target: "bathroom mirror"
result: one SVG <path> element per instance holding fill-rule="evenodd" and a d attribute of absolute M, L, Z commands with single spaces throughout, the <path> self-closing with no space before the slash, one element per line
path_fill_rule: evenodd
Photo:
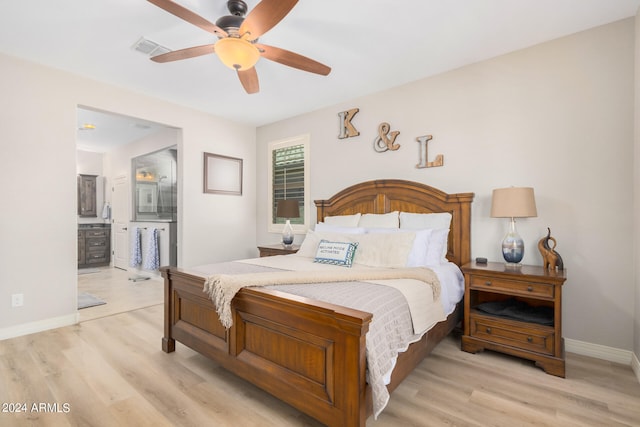
<path fill-rule="evenodd" d="M 134 221 L 177 221 L 177 147 L 170 147 L 165 149 L 139 156 L 132 159 L 132 165 L 134 205 Z"/>

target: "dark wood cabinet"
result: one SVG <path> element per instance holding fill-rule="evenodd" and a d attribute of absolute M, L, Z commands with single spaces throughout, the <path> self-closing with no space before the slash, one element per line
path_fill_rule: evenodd
<path fill-rule="evenodd" d="M 110 226 L 103 224 L 97 225 L 89 225 L 82 227 L 78 230 L 78 268 L 85 268 L 103 266 L 109 265 L 111 252 L 110 247 Z"/>
<path fill-rule="evenodd" d="M 78 196 L 78 215 L 81 217 L 97 217 L 97 202 L 96 198 L 97 194 L 96 192 L 97 188 L 97 175 L 92 175 L 81 174 L 77 176 Z"/>
<path fill-rule="evenodd" d="M 85 234 L 82 230 L 78 230 L 78 261 L 77 259 L 78 266 L 83 265 L 85 262 Z"/>
<path fill-rule="evenodd" d="M 461 346 L 462 350 L 473 353 L 487 349 L 497 351 L 532 360 L 547 373 L 561 377 L 565 377 L 565 359 L 561 323 L 562 317 L 561 312 L 562 286 L 566 279 L 566 271 L 550 271 L 538 266 L 506 267 L 504 263 L 494 263 L 482 264 L 470 263 L 461 267 L 465 277 L 464 313 L 464 333 Z M 487 311 L 485 307 L 500 308 Z"/>

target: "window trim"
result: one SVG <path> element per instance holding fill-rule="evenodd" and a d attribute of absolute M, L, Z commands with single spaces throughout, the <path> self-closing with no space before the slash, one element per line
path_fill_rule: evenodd
<path fill-rule="evenodd" d="M 297 145 L 304 145 L 304 203 L 305 207 L 304 212 L 304 224 L 292 224 L 294 234 L 305 234 L 310 227 L 311 215 L 310 176 L 310 134 L 303 134 L 297 136 L 274 141 L 268 143 L 267 159 L 268 163 L 267 171 L 268 173 L 267 185 L 268 189 L 267 194 L 267 226 L 268 232 L 278 233 L 282 233 L 285 224 L 274 224 L 273 221 L 273 187 L 273 151 L 275 150 Z"/>

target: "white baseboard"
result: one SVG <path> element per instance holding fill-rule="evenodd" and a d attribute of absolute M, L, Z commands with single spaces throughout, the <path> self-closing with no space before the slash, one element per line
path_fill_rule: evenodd
<path fill-rule="evenodd" d="M 633 352 L 616 348 L 596 344 L 565 338 L 565 351 L 591 357 L 618 363 L 630 366 L 632 365 L 632 357 L 636 357 Z M 639 359 L 636 358 L 636 364 Z"/>
<path fill-rule="evenodd" d="M 2 340 L 30 334 L 44 331 L 57 328 L 76 324 L 79 320 L 79 313 L 75 313 L 67 315 L 18 325 L 1 329 L 0 330 L 0 340 Z"/>
<path fill-rule="evenodd" d="M 639 382 L 640 382 L 640 362 L 636 354 L 632 354 L 632 361 L 631 366 Z"/>

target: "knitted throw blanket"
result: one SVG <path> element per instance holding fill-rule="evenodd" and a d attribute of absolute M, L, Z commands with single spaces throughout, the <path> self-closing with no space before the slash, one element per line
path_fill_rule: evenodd
<path fill-rule="evenodd" d="M 207 278 L 203 289 L 209 296 L 213 302 L 222 324 L 227 329 L 231 327 L 233 323 L 231 312 L 231 301 L 238 291 L 244 287 L 292 284 L 300 284 L 378 280 L 411 279 L 423 281 L 432 288 L 434 301 L 440 298 L 440 283 L 435 273 L 429 268 L 415 267 L 417 268 L 383 269 L 361 269 L 349 270 L 342 268 L 334 270 L 312 271 L 283 271 L 239 274 L 235 275 L 227 274 L 216 274 Z"/>

